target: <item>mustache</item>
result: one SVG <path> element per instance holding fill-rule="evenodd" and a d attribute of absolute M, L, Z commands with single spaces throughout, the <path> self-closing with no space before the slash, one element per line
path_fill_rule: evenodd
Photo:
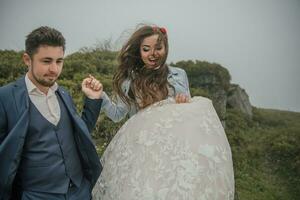
<path fill-rule="evenodd" d="M 53 76 L 57 77 L 59 75 L 56 73 L 48 73 L 43 76 L 48 76 L 55 77 Z"/>

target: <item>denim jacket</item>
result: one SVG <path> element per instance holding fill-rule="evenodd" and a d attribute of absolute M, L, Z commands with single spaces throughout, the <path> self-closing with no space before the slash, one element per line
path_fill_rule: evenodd
<path fill-rule="evenodd" d="M 128 114 L 130 117 L 135 114 L 138 110 L 135 105 L 127 106 L 118 96 L 115 104 L 104 91 L 102 97 L 103 100 L 102 105 L 102 109 L 109 118 L 115 122 L 119 122 L 120 121 Z M 169 65 L 169 72 L 167 80 L 173 86 L 175 90 L 175 96 L 178 94 L 184 94 L 188 96 L 189 97 L 191 97 L 189 87 L 188 79 L 186 73 L 183 69 L 175 67 L 170 67 Z M 125 94 L 128 95 L 128 92 L 130 88 L 130 86 L 131 81 L 127 80 L 122 84 L 122 88 Z"/>

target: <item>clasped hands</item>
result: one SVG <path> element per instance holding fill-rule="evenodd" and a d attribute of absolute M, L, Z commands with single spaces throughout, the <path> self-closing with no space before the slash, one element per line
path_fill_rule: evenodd
<path fill-rule="evenodd" d="M 82 91 L 88 98 L 93 99 L 100 99 L 101 96 L 103 91 L 103 86 L 100 81 L 99 81 L 94 77 L 91 75 L 88 76 L 88 77 L 83 80 L 81 85 L 82 87 Z"/>

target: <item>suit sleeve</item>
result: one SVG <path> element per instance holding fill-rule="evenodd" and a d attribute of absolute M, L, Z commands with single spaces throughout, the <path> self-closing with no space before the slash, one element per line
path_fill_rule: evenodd
<path fill-rule="evenodd" d="M 7 133 L 7 118 L 5 110 L 1 99 L 0 100 L 0 120 L 1 118 L 0 123 L 0 146 L 1 144 L 5 138 Z"/>
<path fill-rule="evenodd" d="M 102 99 L 90 99 L 86 97 L 84 101 L 84 104 L 81 118 L 82 118 L 86 125 L 87 125 L 89 132 L 92 132 L 96 124 L 97 120 L 98 119 L 101 108 L 102 103 Z"/>

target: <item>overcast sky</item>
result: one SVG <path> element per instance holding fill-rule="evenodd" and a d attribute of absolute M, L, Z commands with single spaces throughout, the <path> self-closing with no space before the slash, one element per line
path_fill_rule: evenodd
<path fill-rule="evenodd" d="M 300 0 L 176 0 L 87 0 L 83 1 L 69 0 L 0 0 L 0 49 L 6 49 L 23 50 L 25 37 L 30 31 L 42 25 L 46 25 L 56 28 L 62 32 L 67 40 L 67 54 L 77 51 L 82 47 L 91 47 L 97 43 L 110 38 L 114 41 L 124 41 L 124 31 L 131 31 L 138 23 L 150 23 L 165 27 L 168 31 L 170 47 L 168 62 L 174 62 L 182 60 L 199 60 L 218 63 L 227 68 L 232 76 L 232 82 L 240 85 L 249 94 L 252 105 L 259 107 L 296 111 L 300 112 Z"/>

